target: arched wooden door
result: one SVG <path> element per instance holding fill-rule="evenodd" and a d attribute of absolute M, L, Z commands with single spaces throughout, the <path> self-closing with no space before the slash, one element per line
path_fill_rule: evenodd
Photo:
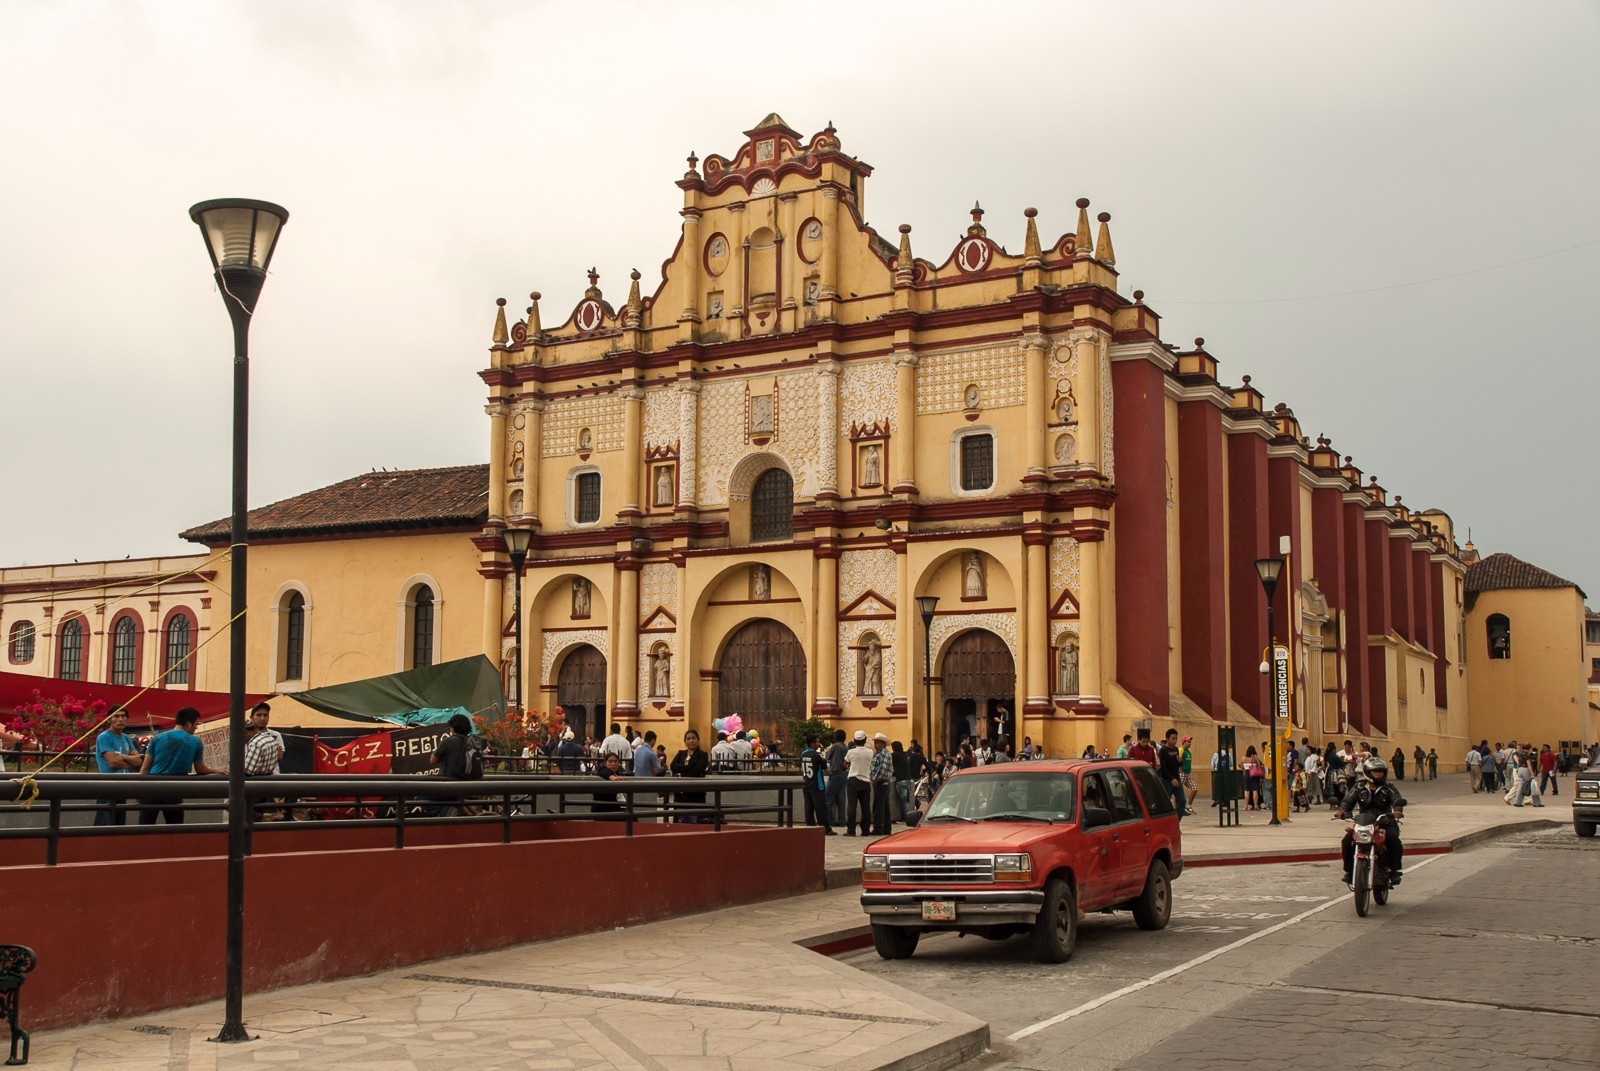
<path fill-rule="evenodd" d="M 566 655 L 558 672 L 556 698 L 558 706 L 565 712 L 567 722 L 580 743 L 586 735 L 597 741 L 604 737 L 606 709 L 606 677 L 607 665 L 605 656 L 592 645 L 585 644 L 574 649 Z"/>
<path fill-rule="evenodd" d="M 983 629 L 973 629 L 961 634 L 948 646 L 939 664 L 946 715 L 945 738 L 947 747 L 958 748 L 962 735 L 969 734 L 993 740 L 1015 734 L 1017 706 L 1015 702 L 1016 680 L 1014 660 L 1004 640 L 994 633 Z"/>
<path fill-rule="evenodd" d="M 769 619 L 756 619 L 740 627 L 728 641 L 721 656 L 718 718 L 739 713 L 745 728 L 758 730 L 763 740 L 771 741 L 785 735 L 784 726 L 788 719 L 806 717 L 806 658 L 800 643 L 793 632 L 779 622 Z"/>

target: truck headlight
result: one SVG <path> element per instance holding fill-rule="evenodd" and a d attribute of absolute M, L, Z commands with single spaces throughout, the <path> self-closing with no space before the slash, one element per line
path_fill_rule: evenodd
<path fill-rule="evenodd" d="M 1031 856 L 1027 853 L 1014 853 L 1012 854 L 999 854 L 994 857 L 994 881 L 1028 882 L 1032 879 Z"/>
<path fill-rule="evenodd" d="M 887 855 L 864 855 L 862 865 L 863 881 L 888 881 L 889 875 L 889 864 Z"/>

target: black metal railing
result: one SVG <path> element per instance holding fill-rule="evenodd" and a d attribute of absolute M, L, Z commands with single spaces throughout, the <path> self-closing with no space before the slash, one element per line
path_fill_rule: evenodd
<path fill-rule="evenodd" d="M 491 774 L 482 779 L 456 780 L 432 776 L 375 774 L 354 776 L 286 775 L 247 779 L 248 837 L 284 825 L 264 817 L 279 813 L 310 828 L 335 829 L 392 828 L 395 848 L 405 848 L 407 829 L 451 825 L 499 827 L 501 843 L 511 843 L 514 825 L 583 819 L 621 824 L 627 837 L 640 822 L 709 824 L 716 831 L 733 822 L 793 826 L 795 794 L 803 787 L 798 777 L 765 777 L 745 774 L 692 779 L 665 777 L 602 781 L 594 777 Z M 227 833 L 225 820 L 187 821 L 189 813 L 223 814 L 229 783 L 221 777 L 164 777 L 135 775 L 45 774 L 32 779 L 39 795 L 25 807 L 30 792 L 18 776 L 0 780 L 0 840 L 43 840 L 45 865 L 57 865 L 61 840 L 86 837 L 166 834 Z M 173 825 L 151 821 L 160 811 L 178 811 L 184 820 Z M 120 813 L 126 824 L 89 825 L 101 811 L 109 818 Z M 771 793 L 773 802 L 747 800 Z"/>

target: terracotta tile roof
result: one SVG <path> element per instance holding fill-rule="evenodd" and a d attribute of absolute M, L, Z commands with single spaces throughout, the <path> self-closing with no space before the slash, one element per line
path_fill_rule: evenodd
<path fill-rule="evenodd" d="M 1508 553 L 1501 552 L 1486 556 L 1468 567 L 1465 578 L 1465 588 L 1468 593 L 1507 589 L 1577 588 L 1577 584 L 1523 561 Z"/>
<path fill-rule="evenodd" d="M 485 464 L 444 468 L 370 472 L 251 511 L 247 523 L 251 538 L 316 535 L 337 533 L 480 525 L 487 519 L 488 468 Z M 181 532 L 180 538 L 199 543 L 214 544 L 227 541 L 231 523 L 225 518 Z"/>

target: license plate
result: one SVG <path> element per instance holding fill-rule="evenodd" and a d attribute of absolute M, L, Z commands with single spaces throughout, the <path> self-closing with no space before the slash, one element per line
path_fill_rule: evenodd
<path fill-rule="evenodd" d="M 1600 786 L 1590 785 L 1578 785 L 1578 797 L 1583 798 L 1600 798 Z"/>
<path fill-rule="evenodd" d="M 954 921 L 956 917 L 956 906 L 954 901 L 926 901 L 921 903 L 921 918 L 925 921 Z"/>

